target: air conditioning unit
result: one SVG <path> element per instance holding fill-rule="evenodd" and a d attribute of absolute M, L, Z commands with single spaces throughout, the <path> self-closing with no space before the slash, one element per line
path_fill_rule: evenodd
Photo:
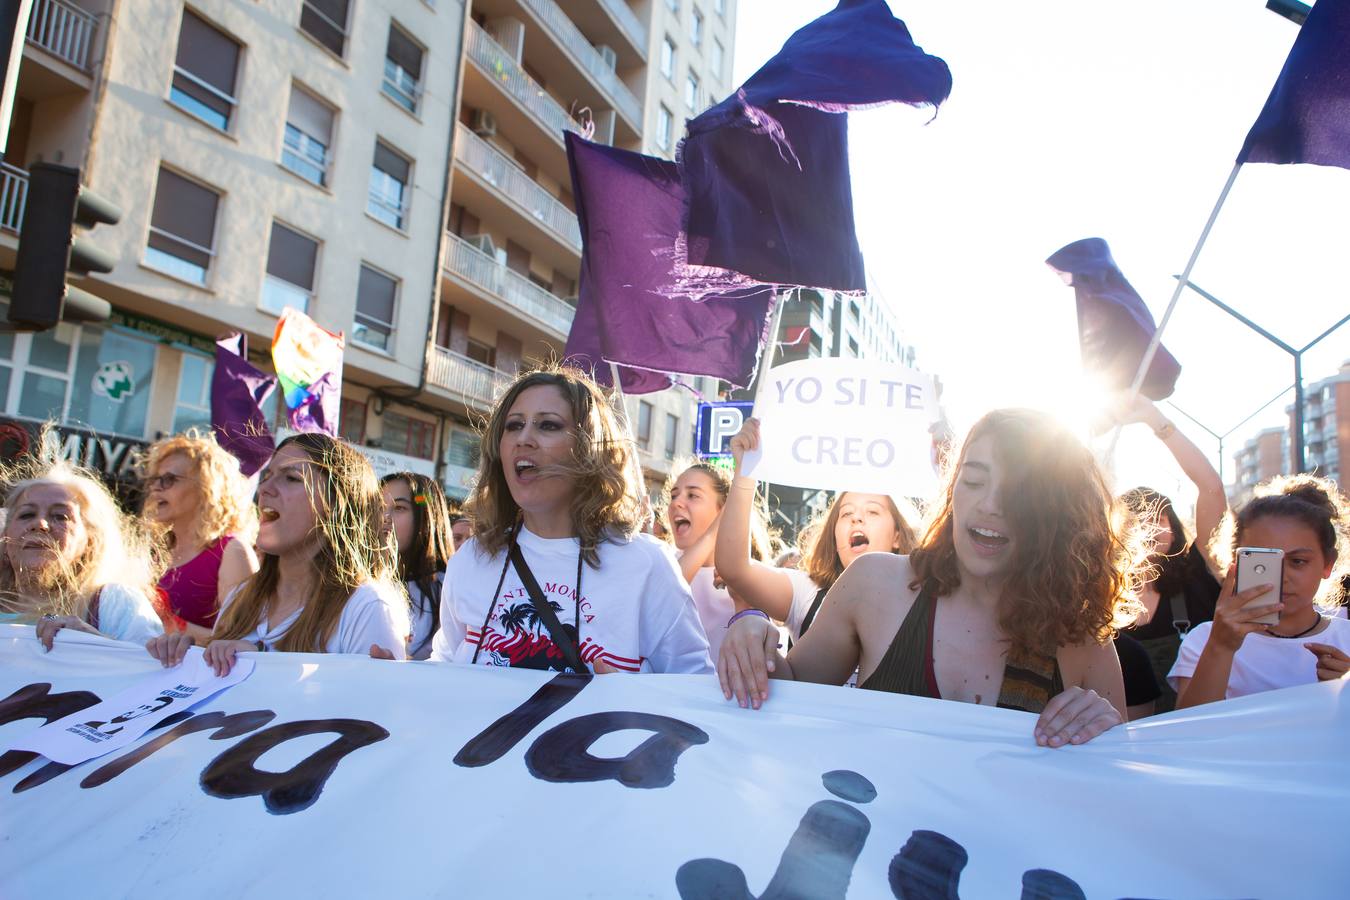
<path fill-rule="evenodd" d="M 466 242 L 473 246 L 478 250 L 496 259 L 497 255 L 497 249 L 490 235 L 485 234 L 465 236 Z"/>
<path fill-rule="evenodd" d="M 482 137 L 491 137 L 497 134 L 497 123 L 495 118 L 490 112 L 480 109 L 475 109 L 471 117 L 471 130 L 476 134 Z"/>
<path fill-rule="evenodd" d="M 607 67 L 612 71 L 616 69 L 617 63 L 617 55 L 615 51 L 612 47 L 605 45 L 597 45 L 595 48 Z"/>

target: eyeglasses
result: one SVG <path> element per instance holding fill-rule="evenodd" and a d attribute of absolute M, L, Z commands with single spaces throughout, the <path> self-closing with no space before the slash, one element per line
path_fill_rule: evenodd
<path fill-rule="evenodd" d="M 148 478 L 143 482 L 147 491 L 154 491 L 158 490 L 162 491 L 172 489 L 175 485 L 181 481 L 186 482 L 192 479 L 173 473 L 166 473 Z"/>

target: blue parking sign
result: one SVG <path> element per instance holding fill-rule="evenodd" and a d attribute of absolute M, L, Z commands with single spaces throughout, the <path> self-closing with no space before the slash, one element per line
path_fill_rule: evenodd
<path fill-rule="evenodd" d="M 694 450 L 699 458 L 713 458 L 730 457 L 729 441 L 740 429 L 745 419 L 749 417 L 753 409 L 753 402 L 747 401 L 700 402 L 697 408 Z"/>

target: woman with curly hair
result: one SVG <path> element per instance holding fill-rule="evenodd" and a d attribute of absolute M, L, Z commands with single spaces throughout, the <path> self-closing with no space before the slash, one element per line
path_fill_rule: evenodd
<path fill-rule="evenodd" d="M 204 658 L 221 676 L 231 670 L 239 652 L 264 651 L 367 654 L 403 659 L 409 627 L 407 598 L 395 575 L 392 541 L 384 528 L 384 510 L 378 482 L 367 458 L 347 444 L 322 433 L 298 433 L 282 441 L 260 476 L 258 491 L 259 526 L 256 543 L 262 557 L 260 569 L 225 598 Z M 185 634 L 171 634 L 149 641 L 147 650 L 168 667 L 181 661 L 191 641 Z"/>
<path fill-rule="evenodd" d="M 729 443 L 737 471 L 723 517 L 726 521 L 716 536 L 720 574 L 747 604 L 786 624 L 794 640 L 801 639 L 818 615 L 827 592 L 852 562 L 869 552 L 908 554 L 916 544 L 915 535 L 896 501 L 888 495 L 847 491 L 838 493 L 825 516 L 810 529 L 815 533 L 796 569 L 783 569 L 755 561 L 748 552 L 747 518 L 758 482 L 740 474 L 744 454 L 760 448 L 759 421 L 750 417 Z"/>
<path fill-rule="evenodd" d="M 1234 515 L 1228 515 L 1212 547 L 1228 570 L 1213 618 L 1188 632 L 1168 679 L 1178 694 L 1178 709 L 1279 688 L 1342 678 L 1350 669 L 1350 621 L 1323 614 L 1317 603 L 1330 608 L 1340 600 L 1341 582 L 1350 566 L 1350 503 L 1329 480 L 1310 475 L 1281 476 L 1257 488 L 1255 496 Z M 1276 596 L 1267 584 L 1236 591 L 1232 555 L 1239 545 L 1284 550 L 1280 593 Z M 1279 613 L 1276 625 L 1261 623 L 1272 613 Z"/>
<path fill-rule="evenodd" d="M 153 532 L 157 533 L 168 556 L 168 567 L 159 582 L 167 625 L 173 630 L 184 631 L 198 643 L 209 641 L 221 603 L 233 588 L 257 571 L 258 564 L 251 545 L 257 522 L 249 500 L 251 492 L 236 459 L 219 446 L 213 436 L 190 432 L 157 441 L 147 449 L 144 462 L 146 491 L 141 514 Z"/>
<path fill-rule="evenodd" d="M 38 639 L 51 651 L 56 632 L 64 628 L 102 635 L 118 640 L 140 643 L 163 631 L 161 621 L 148 597 L 153 588 L 151 556 L 136 523 L 123 514 L 103 483 L 66 463 L 58 462 L 39 467 L 32 475 L 13 484 L 7 492 L 0 555 L 0 620 L 35 623 Z"/>
<path fill-rule="evenodd" d="M 988 413 L 973 427 L 949 472 L 922 540 L 908 557 L 876 552 L 855 560 L 834 583 L 812 628 L 784 659 L 776 650 L 777 637 L 765 616 L 747 615 L 731 626 L 717 667 L 725 696 L 758 707 L 767 697 L 767 677 L 841 685 L 858 666 L 862 688 L 1019 709 L 1039 714 L 1033 734 L 1038 745 L 1053 747 L 1083 743 L 1124 720 L 1124 688 L 1111 633 L 1135 612 L 1131 581 L 1134 559 L 1116 504 L 1090 451 L 1047 414 L 1011 408 Z"/>
<path fill-rule="evenodd" d="M 673 554 L 660 541 L 639 531 L 645 515 L 641 488 L 632 477 L 634 449 L 597 385 L 574 369 L 550 368 L 520 375 L 499 399 L 486 424 L 476 485 L 467 503 L 475 534 L 449 561 L 442 595 L 441 626 L 433 644 L 432 659 L 461 663 L 557 670 L 687 672 L 711 672 L 707 641 Z"/>
<path fill-rule="evenodd" d="M 426 659 L 430 653 L 432 639 L 439 626 L 440 591 L 446 565 L 455 548 L 448 502 L 440 485 L 429 476 L 404 471 L 388 474 L 381 479 L 381 489 L 387 525 L 396 543 L 400 576 L 411 599 L 412 623 L 407 655 L 409 659 Z"/>

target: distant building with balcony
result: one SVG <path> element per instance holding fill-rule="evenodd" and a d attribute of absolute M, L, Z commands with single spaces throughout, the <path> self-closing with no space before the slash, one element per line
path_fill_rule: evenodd
<path fill-rule="evenodd" d="M 706 0 L 674 11 L 665 0 L 391 0 L 378 4 L 362 0 L 34 0 L 0 185 L 0 307 L 4 302 L 27 194 L 27 166 L 43 160 L 81 167 L 85 184 L 122 206 L 123 220 L 95 231 L 95 241 L 118 256 L 116 268 L 81 285 L 113 303 L 109 325 L 61 325 L 47 333 L 0 336 L 0 415 L 32 423 L 46 420 L 132 445 L 208 421 L 213 341 L 223 331 L 246 333 L 253 363 L 268 370 L 267 350 L 281 310 L 293 305 L 346 338 L 340 431 L 384 470 L 401 467 L 439 475 L 453 496 L 466 495 L 479 454 L 476 429 L 505 383 L 532 361 L 560 358 L 573 315 L 582 252 L 562 133 L 593 127 L 595 140 L 651 153 L 652 35 L 685 35 L 698 11 L 702 38 L 724 48 L 720 79 L 690 57 L 683 62 L 699 79 L 724 91 L 734 31 L 734 0 Z M 131 367 L 133 388 L 115 399 L 90 388 L 100 367 L 115 362 Z M 690 450 L 692 418 L 687 392 L 649 399 L 676 412 L 679 454 Z M 674 455 L 662 429 L 643 454 L 654 486 Z"/>
<path fill-rule="evenodd" d="M 1286 446 L 1287 430 L 1282 427 L 1265 428 L 1244 443 L 1234 455 L 1235 471 L 1233 485 L 1228 488 L 1230 503 L 1238 507 L 1250 497 L 1255 486 L 1277 475 L 1287 471 L 1287 458 Z"/>

